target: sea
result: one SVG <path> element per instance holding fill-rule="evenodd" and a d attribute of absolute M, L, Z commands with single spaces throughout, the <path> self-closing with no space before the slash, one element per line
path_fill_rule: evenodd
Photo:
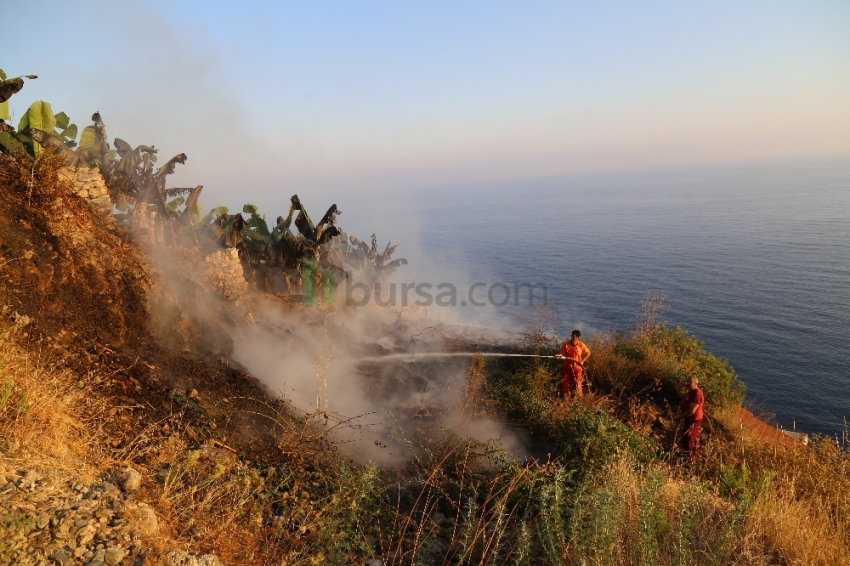
<path fill-rule="evenodd" d="M 429 306 L 429 316 L 454 322 L 518 329 L 536 310 L 528 305 L 527 292 L 515 305 L 517 285 L 536 284 L 537 305 L 544 296 L 557 315 L 558 331 L 565 337 L 575 327 L 585 335 L 632 328 L 646 296 L 664 296 L 663 320 L 671 327 L 679 326 L 704 341 L 707 350 L 728 361 L 747 388 L 745 406 L 783 428 L 840 437 L 850 415 L 850 157 L 836 157 L 779 162 L 706 166 L 657 171 L 605 172 L 449 186 L 426 186 L 413 190 L 368 193 L 340 202 L 342 228 L 366 242 L 374 231 L 382 250 L 388 239 L 399 246 L 394 256 L 409 260 L 392 277 L 397 284 L 430 283 L 433 296 L 442 282 L 457 288 L 455 304 Z M 469 305 L 469 288 L 477 283 L 471 298 L 482 307 Z"/>

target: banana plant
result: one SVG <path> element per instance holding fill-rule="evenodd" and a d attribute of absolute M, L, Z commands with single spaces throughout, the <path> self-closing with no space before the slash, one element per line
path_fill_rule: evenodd
<path fill-rule="evenodd" d="M 341 213 L 336 204 L 332 204 L 318 224 L 313 223 L 297 195 L 292 195 L 289 218 L 296 209 L 299 213 L 293 222 L 301 235 L 293 240 L 285 236 L 290 232 L 286 228 L 282 241 L 286 243 L 288 253 L 302 253 L 302 266 L 307 265 L 315 274 L 315 304 L 319 307 L 323 305 L 324 291 L 324 271 L 331 271 L 337 280 L 346 277 L 349 273 L 331 256 L 328 244 L 342 232 L 336 227 L 336 216 Z M 288 221 L 284 220 L 285 226 Z"/>
<path fill-rule="evenodd" d="M 288 291 L 292 294 L 292 285 L 288 273 L 293 270 L 301 277 L 305 268 L 310 272 L 309 283 L 315 290 L 314 296 L 304 298 L 308 302 L 314 299 L 320 307 L 324 296 L 323 280 L 328 277 L 335 281 L 348 275 L 336 256 L 331 252 L 329 243 L 341 233 L 335 225 L 336 217 L 340 212 L 336 205 L 332 205 L 318 224 L 313 223 L 296 194 L 292 196 L 287 217 L 277 217 L 275 226 L 271 229 L 264 215 L 260 215 L 255 205 L 246 203 L 241 214 L 229 215 L 224 206 L 210 226 L 220 244 L 226 247 L 237 247 L 250 265 L 265 272 L 270 265 L 280 269 Z M 299 234 L 294 234 L 290 229 L 294 222 Z"/>
<path fill-rule="evenodd" d="M 76 146 L 77 127 L 63 111 L 55 115 L 50 104 L 43 101 L 36 101 L 29 107 L 20 120 L 16 132 L 10 125 L 0 121 L 0 146 L 6 151 L 24 151 L 35 159 L 44 151 L 60 154 L 65 157 L 66 164 L 73 165 L 78 162 L 78 158 L 71 149 Z"/>
<path fill-rule="evenodd" d="M 398 267 L 409 264 L 405 258 L 391 259 L 398 246 L 393 246 L 390 240 L 382 253 L 378 252 L 376 234 L 371 235 L 371 246 L 353 236 L 349 236 L 350 246 L 348 253 L 345 257 L 348 264 L 362 274 L 370 284 L 382 284 L 388 276 L 395 272 Z"/>
<path fill-rule="evenodd" d="M 175 219 L 182 216 L 174 205 L 169 206 L 168 198 L 188 193 L 187 203 L 192 202 L 190 215 L 198 216 L 196 205 L 200 188 L 174 189 L 165 190 L 166 177 L 174 172 L 177 164 L 184 164 L 188 156 L 180 153 L 155 170 L 153 165 L 157 160 L 157 149 L 153 146 L 140 145 L 134 148 L 127 142 L 119 138 L 114 139 L 115 149 L 110 149 L 106 127 L 100 115 L 98 111 L 92 115 L 93 124 L 84 128 L 81 134 L 77 154 L 83 163 L 99 169 L 115 202 L 123 199 L 135 203 L 144 202 L 164 217 Z"/>

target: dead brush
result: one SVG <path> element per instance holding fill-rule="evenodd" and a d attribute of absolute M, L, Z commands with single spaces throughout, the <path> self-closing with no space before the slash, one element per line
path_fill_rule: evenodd
<path fill-rule="evenodd" d="M 335 459 L 338 448 L 346 444 L 358 441 L 371 424 L 367 419 L 373 414 L 369 413 L 352 416 L 347 416 L 334 412 L 321 409 L 316 409 L 307 414 L 299 413 L 285 397 L 276 400 L 254 397 L 234 397 L 233 399 L 247 401 L 246 405 L 254 407 L 234 409 L 223 414 L 226 420 L 238 414 L 250 415 L 262 419 L 270 425 L 277 442 L 277 447 L 282 455 L 290 459 L 323 461 Z"/>
<path fill-rule="evenodd" d="M 227 546 L 226 541 L 233 537 L 248 541 L 256 538 L 254 530 L 262 524 L 262 519 L 258 517 L 254 498 L 264 486 L 265 481 L 258 472 L 239 464 L 233 454 L 209 444 L 190 450 L 181 436 L 175 435 L 170 438 L 167 453 L 162 454 L 155 465 L 159 467 L 158 473 L 162 483 L 156 507 L 163 513 L 163 521 L 175 538 L 189 538 L 202 548 L 218 548 Z"/>
<path fill-rule="evenodd" d="M 483 415 L 493 410 L 496 405 L 488 391 L 488 386 L 486 370 L 486 361 L 484 356 L 476 355 L 471 358 L 466 381 L 462 388 L 463 394 L 460 400 L 461 414 L 468 413 L 473 417 Z"/>
<path fill-rule="evenodd" d="M 100 457 L 95 448 L 105 404 L 90 399 L 84 382 L 79 381 L 69 370 L 53 370 L 46 359 L 22 350 L 15 342 L 25 336 L 29 320 L 19 316 L 13 325 L 0 331 L 0 430 L 0 437 L 6 445 L 2 447 L 24 466 L 49 467 L 60 470 L 85 471 L 79 467 L 81 463 L 96 464 Z"/>
<path fill-rule="evenodd" d="M 500 564 L 515 542 L 512 536 L 517 527 L 514 517 L 523 504 L 518 494 L 538 471 L 529 467 L 504 466 L 506 461 L 490 448 L 457 435 L 447 440 L 439 452 L 431 452 L 430 468 L 409 510 L 403 510 L 399 499 L 384 547 L 384 563 L 390 565 L 426 563 L 447 564 Z M 481 466 L 482 462 L 496 458 L 498 466 Z M 440 510 L 452 509 L 447 518 Z"/>
<path fill-rule="evenodd" d="M 647 371 L 643 364 L 636 364 L 624 354 L 617 351 L 617 336 L 608 334 L 594 335 L 588 344 L 593 354 L 587 362 L 588 375 L 592 377 L 594 386 L 599 389 L 611 392 L 617 399 L 625 399 L 639 392 L 646 393 L 656 389 L 659 383 L 656 379 L 646 377 Z"/>
<path fill-rule="evenodd" d="M 44 152 L 34 159 L 25 154 L 0 153 L 0 187 L 21 204 L 25 204 L 27 208 L 58 213 L 62 207 L 72 211 L 74 219 L 86 225 L 91 223 L 86 221 L 92 213 L 90 207 L 78 197 L 72 193 L 70 184 L 61 178 L 60 172 L 66 165 L 61 157 Z"/>
<path fill-rule="evenodd" d="M 831 439 L 818 438 L 807 448 L 798 444 L 774 443 L 755 437 L 738 434 L 715 437 L 716 441 L 705 453 L 697 471 L 704 480 L 714 483 L 721 481 L 724 469 L 746 470 L 749 478 L 763 477 L 769 479 L 767 486 L 758 492 L 748 507 L 735 543 L 736 552 L 753 563 L 768 559 L 782 564 L 845 565 L 850 559 L 850 455 Z M 735 422 L 731 420 L 721 424 L 728 427 Z"/>

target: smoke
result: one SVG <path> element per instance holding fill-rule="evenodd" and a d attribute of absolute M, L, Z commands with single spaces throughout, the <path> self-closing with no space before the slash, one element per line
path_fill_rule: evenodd
<path fill-rule="evenodd" d="M 388 308 L 377 306 L 374 300 L 361 307 L 346 307 L 344 285 L 338 290 L 337 305 L 332 309 L 315 309 L 300 305 L 285 307 L 252 293 L 231 304 L 213 292 L 203 272 L 214 265 L 201 260 L 201 254 L 155 245 L 150 252 L 162 274 L 163 291 L 150 304 L 153 331 L 172 346 L 197 352 L 226 353 L 263 384 L 269 395 L 284 398 L 301 413 L 319 418 L 327 413 L 330 436 L 353 458 L 392 466 L 408 460 L 444 436 L 457 434 L 486 443 L 495 442 L 518 457 L 526 456 L 524 445 L 518 433 L 470 406 L 468 386 L 469 358 L 379 359 L 390 354 L 446 351 L 445 337 L 460 337 L 469 344 L 512 346 L 518 336 L 493 326 L 471 325 L 457 310 L 436 318 L 429 315 L 442 309 Z M 440 265 L 418 261 L 426 255 L 417 247 L 414 276 L 427 281 L 423 267 L 441 273 Z M 408 232 L 388 225 L 386 233 L 413 234 L 412 244 L 422 232 L 412 224 Z M 451 277 L 442 277 L 461 286 L 470 277 L 457 267 Z M 212 240 L 205 254 L 221 248 Z M 249 309 L 253 324 L 244 323 Z"/>
<path fill-rule="evenodd" d="M 332 435 L 354 459 L 388 465 L 397 464 L 415 456 L 419 448 L 445 435 L 458 433 L 483 442 L 497 441 L 512 454 L 523 456 L 524 445 L 517 434 L 492 418 L 471 413 L 466 402 L 469 360 L 461 358 L 430 358 L 422 360 L 397 360 L 377 361 L 375 357 L 387 353 L 437 351 L 443 349 L 443 338 L 432 330 L 435 321 L 420 315 L 401 315 L 376 307 L 365 307 L 330 313 L 317 310 L 296 309 L 288 312 L 270 305 L 262 315 L 257 317 L 257 328 L 240 328 L 233 331 L 234 346 L 233 357 L 266 386 L 271 394 L 282 396 L 306 414 L 321 410 L 334 415 L 333 421 L 346 423 Z M 506 342 L 509 336 L 497 331 L 483 331 L 482 338 Z"/>

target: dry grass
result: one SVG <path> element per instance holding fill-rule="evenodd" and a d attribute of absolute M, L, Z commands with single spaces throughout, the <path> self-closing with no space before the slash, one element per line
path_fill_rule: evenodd
<path fill-rule="evenodd" d="M 191 546 L 196 552 L 214 552 L 228 564 L 280 564 L 283 557 L 291 564 L 324 563 L 324 558 L 345 562 L 365 539 L 360 524 L 369 525 L 362 517 L 352 522 L 348 518 L 371 512 L 371 492 L 377 474 L 336 468 L 318 469 L 321 461 L 315 450 L 289 468 L 258 469 L 239 459 L 232 449 L 211 441 L 199 445 L 178 413 L 145 428 L 134 440 L 120 449 L 111 448 L 109 399 L 101 393 L 98 374 L 80 376 L 71 371 L 52 369 L 56 360 L 33 355 L 18 342 L 27 339 L 27 317 L 18 317 L 16 322 L 0 332 L 0 462 L 10 469 L 35 469 L 59 482 L 70 479 L 85 482 L 110 476 L 118 468 L 129 464 L 141 471 L 145 480 L 137 498 L 150 504 L 159 519 L 159 533 L 144 538 L 150 564 L 160 564 L 169 549 Z M 321 433 L 305 423 L 301 428 L 281 427 L 283 446 L 297 445 Z"/>
<path fill-rule="evenodd" d="M 848 564 L 847 546 L 839 543 L 842 533 L 834 524 L 833 518 L 822 508 L 807 499 L 797 500 L 784 493 L 762 494 L 748 513 L 739 543 L 741 556 L 754 558 L 753 563 L 768 559 L 777 564 L 823 566 Z"/>
<path fill-rule="evenodd" d="M 752 494 L 736 545 L 738 554 L 746 563 L 759 564 L 763 563 L 797 565 L 836 565 L 850 563 L 850 454 L 831 439 L 818 439 L 807 448 L 797 444 L 777 444 L 769 440 L 738 434 L 718 443 L 705 452 L 698 474 L 707 481 L 724 485 L 723 468 L 741 470 L 746 467 L 751 486 L 761 479 L 765 487 Z"/>
<path fill-rule="evenodd" d="M 87 391 L 88 385 L 73 376 L 71 372 L 51 369 L 44 359 L 20 348 L 16 343 L 16 339 L 26 338 L 29 319 L 18 316 L 13 325 L 0 331 L 0 361 L 3 365 L 0 375 L 0 441 L 10 463 L 26 468 L 39 467 L 93 474 L 103 454 L 99 452 L 95 441 L 100 430 L 94 418 L 104 406 L 92 401 Z"/>

